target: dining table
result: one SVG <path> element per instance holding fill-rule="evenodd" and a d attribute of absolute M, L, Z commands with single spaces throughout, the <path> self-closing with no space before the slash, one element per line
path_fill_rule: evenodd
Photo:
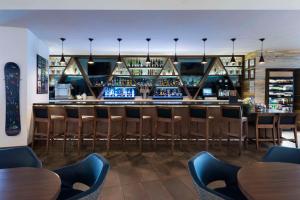
<path fill-rule="evenodd" d="M 26 200 L 33 200 L 37 199 L 42 200 L 53 200 L 57 199 L 60 191 L 61 183 L 59 176 L 55 173 L 49 170 L 42 168 L 38 168 L 22 167 L 19 168 L 0 169 L 0 199 L 7 200 L 15 200 L 19 199 Z"/>
<path fill-rule="evenodd" d="M 257 162 L 241 168 L 238 173 L 237 177 L 240 190 L 245 195 L 247 199 L 252 200 L 266 200 L 270 199 L 275 200 L 295 200 L 300 198 L 300 165 L 298 164 L 285 163 L 273 162 Z"/>

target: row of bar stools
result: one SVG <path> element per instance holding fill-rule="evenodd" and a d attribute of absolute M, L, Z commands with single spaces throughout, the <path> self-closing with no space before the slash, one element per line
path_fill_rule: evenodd
<path fill-rule="evenodd" d="M 94 125 L 94 116 L 92 115 L 86 115 L 82 113 L 80 107 L 74 106 L 65 106 L 65 130 L 64 134 L 63 151 L 65 154 L 66 150 L 66 145 L 67 139 L 78 139 L 78 153 L 80 153 L 82 141 L 83 141 L 83 131 L 82 133 L 83 127 L 84 125 L 89 122 L 93 125 L 92 126 Z M 70 130 L 70 124 L 73 124 L 77 126 L 77 131 L 72 130 Z M 94 127 L 89 135 L 93 135 L 95 133 L 91 132 L 94 130 Z M 74 133 L 75 131 L 75 135 Z"/>
<path fill-rule="evenodd" d="M 95 118 L 94 125 L 93 147 L 93 152 L 95 149 L 95 145 L 97 140 L 102 138 L 106 138 L 107 139 L 106 143 L 106 147 L 107 153 L 109 153 L 112 139 L 120 137 L 123 142 L 124 138 L 122 133 L 123 129 L 123 117 L 118 115 L 112 115 L 111 113 L 111 109 L 110 107 L 102 106 L 95 106 L 94 109 L 94 114 Z M 97 129 L 98 125 L 106 125 L 108 129 L 101 129 L 103 128 Z M 113 125 L 117 125 L 114 127 L 119 127 L 119 130 L 114 132 L 112 130 Z M 107 130 L 105 131 L 100 131 L 102 130 Z"/>
<path fill-rule="evenodd" d="M 213 119 L 213 116 L 209 116 L 208 113 L 208 108 L 205 106 L 190 106 L 189 111 L 190 118 L 190 122 L 189 139 L 196 138 L 204 138 L 205 140 L 205 146 L 206 150 L 208 150 L 209 142 L 209 130 L 210 120 Z M 192 126 L 195 125 L 196 125 L 196 129 L 197 130 L 193 131 Z M 204 125 L 204 129 L 199 128 L 200 125 Z M 200 131 L 203 130 L 205 131 Z"/>
<path fill-rule="evenodd" d="M 175 139 L 179 137 L 180 141 L 180 148 L 182 145 L 182 136 L 181 129 L 182 129 L 181 125 L 182 117 L 177 115 L 175 115 L 174 108 L 175 107 L 170 107 L 158 106 L 156 110 L 157 110 L 157 119 L 155 136 L 154 141 L 155 139 L 155 149 L 157 145 L 157 140 L 158 136 L 160 136 L 166 138 L 170 138 L 171 140 L 171 150 L 172 154 L 174 153 Z M 159 126 L 159 125 L 163 124 L 167 125 L 167 131 L 161 132 Z M 180 127 L 176 130 L 178 130 L 179 134 L 176 134 L 175 129 L 175 125 L 177 125 Z M 171 127 L 171 132 L 169 128 L 169 127 Z"/>
<path fill-rule="evenodd" d="M 131 136 L 135 137 L 139 139 L 139 146 L 141 153 L 142 151 L 142 143 L 144 138 L 149 137 L 147 138 L 152 138 L 152 126 L 150 126 L 150 130 L 148 132 L 144 132 L 143 126 L 144 128 L 144 123 L 147 123 L 147 121 L 150 125 L 152 122 L 152 117 L 144 114 L 143 109 L 142 107 L 137 107 L 131 106 L 129 107 L 125 107 L 125 113 L 126 117 L 125 128 L 124 141 L 126 141 L 127 136 Z M 135 131 L 130 131 L 129 126 L 130 124 L 134 124 L 135 126 Z"/>
<path fill-rule="evenodd" d="M 248 133 L 248 123 L 247 118 L 242 116 L 242 113 L 241 106 L 221 106 L 221 110 L 222 120 L 225 126 L 222 128 L 223 132 L 223 135 L 227 135 L 228 142 L 230 142 L 230 138 L 237 138 L 239 141 L 239 156 L 241 153 L 242 147 L 244 142 L 245 147 L 247 147 Z"/>
<path fill-rule="evenodd" d="M 33 106 L 33 130 L 32 148 L 34 148 L 34 144 L 36 139 L 46 139 L 46 151 L 48 154 L 50 139 L 53 143 L 55 137 L 61 136 L 63 134 L 61 133 L 55 133 L 54 129 L 53 128 L 56 121 L 60 120 L 64 120 L 64 116 L 62 115 L 50 115 L 49 111 L 48 106 Z M 41 128 L 38 126 L 44 126 L 42 125 L 47 126 L 42 128 L 46 128 L 46 132 L 38 132 Z"/>

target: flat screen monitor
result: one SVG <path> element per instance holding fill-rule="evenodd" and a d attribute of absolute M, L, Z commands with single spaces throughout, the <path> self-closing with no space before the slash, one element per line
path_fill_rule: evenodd
<path fill-rule="evenodd" d="M 94 64 L 88 64 L 88 75 L 109 75 L 111 71 L 111 63 L 109 62 L 94 62 Z"/>
<path fill-rule="evenodd" d="M 208 97 L 213 95 L 212 92 L 212 88 L 203 88 L 203 96 L 207 96 Z"/>
<path fill-rule="evenodd" d="M 180 69 L 181 75 L 197 75 L 202 76 L 204 73 L 204 65 L 199 62 L 182 62 L 181 65 Z"/>

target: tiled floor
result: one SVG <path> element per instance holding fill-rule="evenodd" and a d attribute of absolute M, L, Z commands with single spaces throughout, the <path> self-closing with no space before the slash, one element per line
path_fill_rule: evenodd
<path fill-rule="evenodd" d="M 102 191 L 102 200 L 181 200 L 198 199 L 187 169 L 187 160 L 198 152 L 204 150 L 204 145 L 200 145 L 195 142 L 185 144 L 182 151 L 177 150 L 173 156 L 169 153 L 170 146 L 165 143 L 161 143 L 156 151 L 152 149 L 150 144 L 146 144 L 144 153 L 138 154 L 138 145 L 134 142 L 126 144 L 126 151 L 122 151 L 121 145 L 116 141 L 113 145 L 111 154 L 107 157 L 104 150 L 105 146 L 103 142 L 99 142 L 96 151 L 106 157 L 111 164 L 111 168 Z M 50 150 L 48 155 L 45 154 L 45 150 L 42 142 L 36 146 L 35 150 L 42 161 L 44 166 L 49 169 L 54 169 L 69 164 L 73 163 L 91 153 L 91 142 L 87 140 L 83 146 L 81 156 L 77 155 L 76 144 L 68 143 L 68 153 L 64 156 L 62 152 L 62 141 L 56 141 Z M 248 149 L 243 151 L 242 155 L 238 156 L 237 143 L 233 142 L 229 145 L 224 141 L 221 147 L 217 144 L 210 146 L 209 151 L 218 158 L 239 166 L 244 166 L 261 159 L 267 148 L 262 148 L 260 152 L 257 152 L 253 143 L 249 145 Z M 284 145 L 294 145 L 289 142 L 284 142 Z"/>

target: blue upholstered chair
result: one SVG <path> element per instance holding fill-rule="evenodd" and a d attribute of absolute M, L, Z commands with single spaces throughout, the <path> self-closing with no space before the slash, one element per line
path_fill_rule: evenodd
<path fill-rule="evenodd" d="M 229 200 L 236 199 L 241 200 L 246 199 L 241 192 L 238 187 L 237 182 L 237 174 L 239 167 L 232 165 L 226 163 L 217 159 L 207 152 L 201 152 L 193 157 L 188 163 L 189 170 L 192 177 L 197 191 L 199 195 L 199 199 L 206 200 L 217 200 L 224 199 Z M 214 181 L 218 181 L 223 180 L 227 185 L 224 187 L 212 189 L 206 186 Z"/>
<path fill-rule="evenodd" d="M 77 163 L 62 168 L 54 171 L 56 173 L 60 176 L 62 182 L 60 194 L 58 198 L 60 200 L 64 199 L 73 200 L 78 199 L 93 200 L 97 200 L 99 197 L 102 185 L 107 174 L 109 170 L 109 163 L 101 156 L 95 153 L 91 154 L 83 160 Z M 90 187 L 85 191 L 78 190 L 73 188 L 74 183 L 82 183 Z"/>
<path fill-rule="evenodd" d="M 261 160 L 264 162 L 280 162 L 291 163 L 300 164 L 300 149 L 287 147 L 275 146 L 273 147 L 271 147 Z"/>
<path fill-rule="evenodd" d="M 25 146 L 23 147 L 14 147 L 4 148 L 0 148 L 0 169 L 10 168 L 27 167 L 41 168 L 42 167 L 42 163 L 41 162 L 36 155 L 32 150 L 30 147 Z"/>

